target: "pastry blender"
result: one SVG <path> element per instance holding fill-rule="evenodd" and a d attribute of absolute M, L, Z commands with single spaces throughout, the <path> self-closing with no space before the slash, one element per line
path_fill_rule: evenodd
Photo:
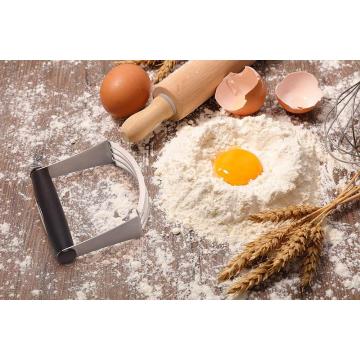
<path fill-rule="evenodd" d="M 133 157 L 125 150 L 115 143 L 109 141 L 105 141 L 81 153 L 64 160 L 45 167 L 38 167 L 33 169 L 30 174 L 32 182 L 37 205 L 45 229 L 48 237 L 55 251 L 58 262 L 64 264 L 73 262 L 76 257 L 118 243 L 128 240 L 140 237 L 149 215 L 149 199 L 147 190 L 141 170 Z M 97 166 L 107 164 L 112 164 L 123 169 L 136 179 L 139 187 L 139 198 L 137 208 L 130 210 L 125 222 L 112 229 L 80 243 L 74 244 L 68 224 L 59 198 L 52 180 L 54 178 L 74 172 Z"/>

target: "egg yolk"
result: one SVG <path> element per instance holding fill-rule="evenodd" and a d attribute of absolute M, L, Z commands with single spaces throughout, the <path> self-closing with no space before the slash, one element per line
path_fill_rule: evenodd
<path fill-rule="evenodd" d="M 231 185 L 247 185 L 252 180 L 258 177 L 262 173 L 263 169 L 262 165 L 258 158 L 252 153 L 246 150 L 239 148 L 233 148 L 217 154 L 213 164 L 215 173 L 227 183 Z"/>

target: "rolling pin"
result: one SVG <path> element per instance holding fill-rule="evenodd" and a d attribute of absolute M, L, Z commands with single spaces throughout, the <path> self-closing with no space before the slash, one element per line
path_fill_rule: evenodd
<path fill-rule="evenodd" d="M 216 88 L 226 75 L 232 72 L 240 72 L 246 65 L 250 65 L 255 61 L 247 60 L 194 60 L 186 63 L 155 86 L 153 92 L 154 99 L 150 105 L 144 109 L 131 116 L 125 121 L 120 129 L 121 135 L 127 140 L 135 143 L 141 141 L 147 136 L 160 124 L 166 120 L 181 120 L 198 107 L 214 94 Z"/>

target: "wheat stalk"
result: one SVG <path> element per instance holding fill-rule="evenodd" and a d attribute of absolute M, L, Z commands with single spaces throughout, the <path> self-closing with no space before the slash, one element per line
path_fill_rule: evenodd
<path fill-rule="evenodd" d="M 228 289 L 227 294 L 235 294 L 240 295 L 264 281 L 274 273 L 275 269 L 272 265 L 272 260 L 267 260 L 269 261 L 264 262 L 254 269 L 250 271 L 245 275 L 238 281 Z"/>
<path fill-rule="evenodd" d="M 155 67 L 160 66 L 161 63 L 162 65 L 162 60 L 122 60 L 114 62 L 116 64 L 114 65 L 125 64 L 132 64 L 139 65 L 145 67 Z"/>
<path fill-rule="evenodd" d="M 259 243 L 259 247 L 254 247 L 252 255 L 250 259 L 250 261 L 254 261 L 269 254 L 272 250 L 276 248 L 280 245 L 282 241 L 287 235 L 290 231 L 291 230 L 291 226 L 287 226 L 279 229 L 275 229 L 267 233 Z"/>
<path fill-rule="evenodd" d="M 154 83 L 156 83 L 162 80 L 170 74 L 174 67 L 176 63 L 176 61 L 174 60 L 165 60 L 158 70 L 157 69 L 156 75 L 154 81 Z"/>
<path fill-rule="evenodd" d="M 278 222 L 287 220 L 292 219 L 299 219 L 303 217 L 312 213 L 320 208 L 316 206 L 304 204 L 304 205 L 293 206 L 289 206 L 285 208 L 273 210 L 270 210 L 253 214 L 249 216 L 249 220 L 259 223 L 269 221 L 274 222 Z"/>
<path fill-rule="evenodd" d="M 255 240 L 247 244 L 244 251 L 232 259 L 229 263 L 221 273 L 218 278 L 219 282 L 222 282 L 233 278 L 237 275 L 247 266 L 259 258 L 267 255 L 280 244 L 282 240 L 285 236 L 290 230 L 290 224 L 279 229 L 275 229 L 268 232 L 264 234 Z"/>
<path fill-rule="evenodd" d="M 234 277 L 243 269 L 250 264 L 250 262 L 256 259 L 255 254 L 260 253 L 264 255 L 271 250 L 276 247 L 276 246 L 280 240 L 285 234 L 288 229 L 288 226 L 279 229 L 275 229 L 268 232 L 262 235 L 255 240 L 245 245 L 245 250 L 241 253 L 234 257 L 225 268 L 219 276 L 218 280 L 221 282 L 225 281 Z M 267 250 L 266 252 L 265 247 Z"/>
<path fill-rule="evenodd" d="M 157 83 L 162 80 L 169 75 L 172 71 L 177 61 L 173 60 L 120 60 L 122 61 L 117 61 L 116 60 L 115 65 L 124 64 L 133 64 L 145 67 L 147 67 L 151 68 L 156 67 L 158 68 L 155 75 L 154 83 Z"/>
<path fill-rule="evenodd" d="M 269 231 L 245 246 L 244 251 L 232 259 L 219 276 L 219 282 L 234 278 L 247 266 L 253 264 L 255 260 L 264 259 L 256 266 L 241 276 L 239 280 L 228 289 L 228 294 L 241 294 L 260 284 L 295 260 L 304 255 L 301 271 L 301 289 L 312 283 L 321 254 L 324 235 L 322 227 L 326 217 L 338 207 L 351 201 L 360 200 L 360 186 L 355 183 L 360 177 L 360 170 L 353 177 L 350 181 L 334 200 L 321 208 L 310 205 L 300 205 L 278 210 L 262 212 L 251 216 L 250 219 L 256 222 L 271 221 L 277 222 L 287 220 L 291 222 Z"/>
<path fill-rule="evenodd" d="M 250 253 L 245 252 L 238 255 L 232 259 L 219 275 L 218 277 L 218 281 L 221 282 L 234 278 L 237 274 L 239 274 L 241 270 L 245 268 L 250 261 L 251 253 Z"/>
<path fill-rule="evenodd" d="M 273 263 L 274 267 L 282 268 L 286 265 L 294 258 L 302 253 L 306 249 L 306 245 L 308 241 L 311 230 L 311 225 L 305 224 L 296 229 L 290 236 L 288 241 L 281 246 L 278 251 L 274 256 Z"/>
<path fill-rule="evenodd" d="M 250 271 L 232 286 L 228 289 L 228 294 L 235 294 L 239 295 L 251 289 L 255 286 L 263 282 L 286 266 L 290 261 L 301 253 L 305 249 L 308 239 L 310 231 L 310 226 L 304 225 L 298 229 L 289 236 L 288 241 L 281 246 L 276 254 L 270 259 L 264 262 L 254 269 Z"/>
<path fill-rule="evenodd" d="M 311 285 L 319 262 L 323 243 L 324 236 L 322 228 L 320 223 L 313 227 L 311 231 L 311 236 L 312 242 L 310 246 L 306 250 L 305 256 L 302 264 L 301 275 L 301 288 L 303 289 Z"/>

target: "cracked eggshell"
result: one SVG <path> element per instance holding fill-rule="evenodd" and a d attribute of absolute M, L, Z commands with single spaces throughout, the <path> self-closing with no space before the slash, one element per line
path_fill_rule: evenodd
<path fill-rule="evenodd" d="M 286 111 L 297 114 L 305 113 L 311 111 L 320 101 L 323 95 L 318 85 L 318 81 L 313 74 L 303 71 L 290 73 L 276 86 L 275 93 L 279 103 Z"/>
<path fill-rule="evenodd" d="M 231 73 L 226 76 L 218 86 L 215 93 L 215 98 L 219 105 L 231 113 L 237 115 L 243 115 L 243 116 L 252 114 L 258 111 L 264 103 L 266 95 L 266 86 L 258 73 L 252 67 L 245 66 L 244 70 L 240 73 Z"/>

